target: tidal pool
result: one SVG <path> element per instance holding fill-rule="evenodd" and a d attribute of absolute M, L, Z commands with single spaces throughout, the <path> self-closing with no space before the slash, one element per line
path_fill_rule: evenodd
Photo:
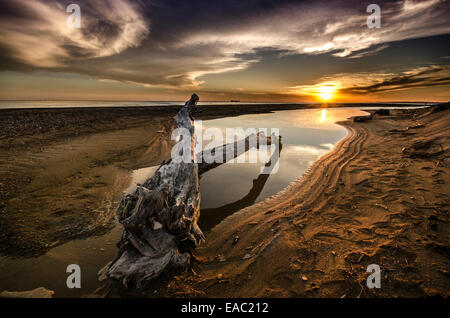
<path fill-rule="evenodd" d="M 207 232 L 227 216 L 241 209 L 263 200 L 279 192 L 303 175 L 315 160 L 332 149 L 336 143 L 347 135 L 347 129 L 335 123 L 351 117 L 365 114 L 366 113 L 356 109 L 324 109 L 281 111 L 269 114 L 246 115 L 235 117 L 210 120 L 202 122 L 203 130 L 213 127 L 219 128 L 226 136 L 226 128 L 242 127 L 244 130 L 249 128 L 264 129 L 270 134 L 272 128 L 278 129 L 282 140 L 282 147 L 279 157 L 279 167 L 277 172 L 272 174 L 260 174 L 261 168 L 265 163 L 241 163 L 229 162 L 205 173 L 200 179 L 201 195 L 201 213 L 199 221 L 199 225 L 202 230 Z M 245 156 L 249 156 L 259 150 L 250 150 Z M 203 147 L 207 147 L 208 141 L 203 139 Z"/>

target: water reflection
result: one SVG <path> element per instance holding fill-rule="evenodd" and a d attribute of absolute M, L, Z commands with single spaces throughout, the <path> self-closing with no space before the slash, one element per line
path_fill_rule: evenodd
<path fill-rule="evenodd" d="M 321 120 L 320 120 L 322 123 L 325 122 L 326 118 L 327 111 L 326 109 L 322 109 L 321 114 Z"/>
<path fill-rule="evenodd" d="M 283 149 L 279 161 L 279 168 L 277 174 L 265 175 L 260 175 L 261 163 L 228 163 L 209 171 L 203 175 L 200 181 L 201 193 L 201 213 L 199 224 L 203 231 L 207 232 L 224 218 L 241 209 L 260 201 L 281 191 L 303 174 L 315 160 L 332 149 L 339 140 L 346 136 L 347 132 L 345 128 L 334 123 L 352 116 L 365 114 L 357 109 L 312 109 L 305 110 L 281 111 L 266 115 L 247 115 L 236 117 L 204 121 L 202 129 L 213 127 L 220 128 L 225 135 L 226 128 L 240 127 L 244 129 L 253 128 L 268 128 L 278 128 L 283 142 Z M 252 156 L 256 150 L 252 150 L 244 156 Z M 205 146 L 209 141 L 204 141 Z"/>
<path fill-rule="evenodd" d="M 237 211 L 242 209 L 255 203 L 257 199 L 260 195 L 269 177 L 271 176 L 270 171 L 266 171 L 270 173 L 262 173 L 255 179 L 253 179 L 253 183 L 252 187 L 248 193 L 243 197 L 237 201 L 226 204 L 217 208 L 201 209 L 201 215 L 204 214 L 205 216 L 204 218 L 200 217 L 199 225 L 206 230 L 211 228 L 217 224 L 217 220 L 221 220 Z M 275 160 L 279 160 L 283 144 L 280 142 L 276 151 L 265 165 L 267 167 L 273 167 Z M 202 183 L 201 179 L 200 181 L 201 185 Z"/>
<path fill-rule="evenodd" d="M 250 159 L 258 156 L 258 149 L 253 149 L 229 162 L 207 172 L 202 175 L 200 180 L 201 202 L 201 213 L 199 224 L 203 231 L 207 232 L 228 215 L 262 200 L 281 191 L 305 172 L 315 160 L 332 149 L 339 140 L 346 136 L 347 132 L 345 128 L 334 123 L 352 116 L 361 115 L 365 113 L 355 109 L 326 109 L 321 109 L 283 111 L 267 114 L 247 115 L 236 117 L 202 121 L 202 132 L 211 127 L 219 129 L 225 137 L 221 143 L 233 142 L 226 135 L 227 128 L 264 129 L 270 134 L 271 128 L 278 128 L 283 142 L 282 154 L 279 158 L 279 168 L 276 174 L 265 175 L 260 173 L 263 163 L 249 163 Z M 133 192 L 137 184 L 142 183 L 154 173 L 157 167 L 149 167 L 133 171 L 131 186 L 125 191 L 128 193 Z M 201 139 L 204 149 L 212 147 L 210 139 Z M 201 133 L 198 138 L 205 136 Z M 246 137 L 242 135 L 238 139 Z"/>

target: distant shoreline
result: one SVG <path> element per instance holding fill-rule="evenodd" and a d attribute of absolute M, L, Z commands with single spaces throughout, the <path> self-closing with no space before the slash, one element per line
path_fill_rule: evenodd
<path fill-rule="evenodd" d="M 171 101 L 159 101 L 161 102 L 145 101 L 38 101 L 0 100 L 0 111 L 9 110 L 31 110 L 66 109 L 79 109 L 122 108 L 169 108 L 182 106 L 185 102 Z M 369 102 L 355 103 L 348 103 L 342 102 L 336 103 L 304 102 L 295 103 L 289 102 L 220 102 L 200 102 L 198 107 L 227 107 L 231 106 L 248 107 L 259 106 L 263 105 L 267 106 L 306 107 L 311 108 L 326 107 L 330 108 L 339 107 L 360 107 L 364 106 L 375 107 L 410 107 L 433 106 L 441 102 L 395 102 L 373 103 Z M 23 105 L 11 106 L 5 106 L 2 104 L 13 103 L 18 103 L 23 102 Z M 54 106 L 48 104 L 55 104 Z"/>
<path fill-rule="evenodd" d="M 134 106 L 100 107 L 66 107 L 44 108 L 16 108 L 0 109 L 0 149 L 5 145 L 5 140 L 9 140 L 14 143 L 13 138 L 38 134 L 52 134 L 64 138 L 82 135 L 92 132 L 121 129 L 138 125 L 143 121 L 147 121 L 156 117 L 174 116 L 182 105 L 166 105 L 164 106 Z M 196 119 L 211 119 L 251 114 L 269 113 L 275 111 L 301 109 L 347 107 L 356 107 L 360 108 L 369 107 L 423 107 L 423 105 L 371 103 L 355 104 L 292 104 L 275 103 L 271 104 L 249 104 L 199 105 Z M 54 139 L 54 135 L 49 139 Z"/>

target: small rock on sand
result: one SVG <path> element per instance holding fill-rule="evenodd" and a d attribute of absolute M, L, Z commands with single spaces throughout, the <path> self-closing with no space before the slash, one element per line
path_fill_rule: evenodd
<path fill-rule="evenodd" d="M 162 224 L 156 221 L 154 221 L 153 226 L 153 230 L 158 230 L 162 229 L 163 225 L 162 227 Z"/>
<path fill-rule="evenodd" d="M 55 291 L 49 290 L 43 287 L 40 287 L 33 290 L 27 291 L 16 292 L 12 291 L 4 291 L 0 293 L 0 298 L 51 298 Z"/>
<path fill-rule="evenodd" d="M 218 254 L 215 258 L 216 261 L 220 262 L 224 262 L 226 261 L 225 257 L 219 254 L 219 256 Z"/>
<path fill-rule="evenodd" d="M 370 179 L 367 178 L 363 178 L 365 179 L 358 180 L 358 181 L 353 184 L 355 185 L 359 185 L 364 183 L 368 181 Z"/>

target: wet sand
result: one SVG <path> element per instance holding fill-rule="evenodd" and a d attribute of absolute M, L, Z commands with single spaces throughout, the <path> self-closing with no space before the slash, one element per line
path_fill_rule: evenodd
<path fill-rule="evenodd" d="M 0 159 L 1 190 L 0 237 L 0 251 L 3 255 L 26 256 L 35 256 L 40 255 L 50 248 L 75 238 L 87 237 L 94 234 L 102 234 L 111 228 L 116 202 L 129 182 L 129 169 L 160 163 L 170 149 L 166 137 L 170 128 L 165 120 L 154 118 L 150 123 L 140 126 L 53 141 L 40 140 L 44 145 L 26 147 L 12 147 L 1 151 Z"/>
<path fill-rule="evenodd" d="M 439 111 L 427 109 L 391 111 L 389 116 L 375 115 L 373 120 L 361 123 L 346 121 L 342 123 L 351 133 L 332 150 L 317 161 L 303 178 L 274 197 L 235 213 L 213 228 L 207 237 L 206 244 L 196 251 L 197 260 L 192 270 L 175 277 L 161 293 L 166 296 L 187 297 L 403 297 L 450 296 L 449 259 L 450 236 L 449 217 L 450 192 L 449 181 L 450 111 L 448 105 Z M 368 264 L 379 264 L 381 272 L 381 289 L 369 289 L 366 285 Z"/>

